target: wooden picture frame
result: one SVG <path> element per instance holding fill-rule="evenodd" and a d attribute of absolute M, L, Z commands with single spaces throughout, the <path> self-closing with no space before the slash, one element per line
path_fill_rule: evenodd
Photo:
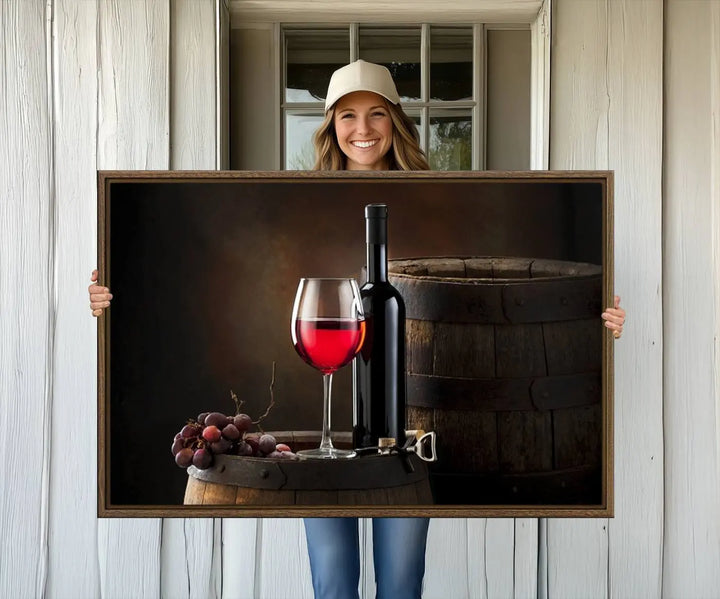
<path fill-rule="evenodd" d="M 98 516 L 103 517 L 244 517 L 357 516 L 502 517 L 613 517 L 613 339 L 599 316 L 613 298 L 613 171 L 381 172 L 98 171 L 98 261 L 101 282 L 113 292 L 112 306 L 98 319 Z M 255 420 L 272 406 L 261 426 L 299 448 L 321 425 L 321 375 L 302 362 L 291 345 L 289 317 L 300 276 L 360 276 L 365 257 L 363 206 L 375 202 L 388 203 L 390 272 L 408 307 L 408 428 L 436 431 L 439 461 L 428 465 L 412 456 L 412 485 L 386 483 L 401 476 L 399 456 L 358 457 L 350 477 L 343 463 L 281 461 L 227 456 L 217 457 L 212 480 L 186 505 L 191 488 L 207 471 L 185 472 L 176 465 L 170 450 L 174 434 L 201 412 L 235 413 L 233 394 Z M 352 425 L 350 366 L 338 379 L 333 397 L 333 429 L 341 443 Z"/>

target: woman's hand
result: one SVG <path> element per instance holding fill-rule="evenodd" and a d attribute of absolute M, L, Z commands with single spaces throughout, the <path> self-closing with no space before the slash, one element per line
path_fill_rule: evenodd
<path fill-rule="evenodd" d="M 88 288 L 90 300 L 90 306 L 92 311 L 92 315 L 96 317 L 102 314 L 103 309 L 110 306 L 110 301 L 113 297 L 108 288 L 96 284 L 98 277 L 98 271 L 93 269 L 91 277 L 92 284 Z"/>
<path fill-rule="evenodd" d="M 614 339 L 617 339 L 621 337 L 626 314 L 624 309 L 620 307 L 620 296 L 614 296 L 614 307 L 606 309 L 601 316 L 605 321 L 604 325 L 613 332 Z"/>

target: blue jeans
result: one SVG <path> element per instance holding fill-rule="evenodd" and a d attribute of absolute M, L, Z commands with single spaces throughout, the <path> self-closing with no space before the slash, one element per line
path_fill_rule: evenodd
<path fill-rule="evenodd" d="M 429 518 L 373 518 L 373 552 L 376 586 L 376 599 L 420 599 L 425 566 L 426 541 L 429 522 Z M 358 518 L 304 518 L 305 528 L 315 599 L 358 599 L 358 587 L 360 572 Z"/>

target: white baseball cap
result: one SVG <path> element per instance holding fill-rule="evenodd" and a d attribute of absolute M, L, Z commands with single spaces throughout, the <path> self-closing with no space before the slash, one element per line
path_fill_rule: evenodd
<path fill-rule="evenodd" d="M 336 70 L 331 77 L 326 96 L 325 107 L 326 112 L 331 108 L 333 104 L 343 96 L 354 91 L 369 91 L 381 95 L 393 104 L 398 104 L 400 100 L 396 87 L 389 70 L 384 66 L 364 61 L 360 59 Z"/>

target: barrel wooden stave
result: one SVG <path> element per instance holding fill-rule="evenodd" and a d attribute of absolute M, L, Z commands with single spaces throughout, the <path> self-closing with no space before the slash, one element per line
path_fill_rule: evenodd
<path fill-rule="evenodd" d="M 478 378 L 493 377 L 495 373 L 495 349 L 496 339 L 494 327 L 490 325 L 472 323 L 466 324 L 439 322 L 434 326 L 433 347 L 442 347 L 444 351 L 433 351 L 432 373 L 440 376 Z"/>
<path fill-rule="evenodd" d="M 502 472 L 511 473 L 536 472 L 549 471 L 553 469 L 553 445 L 552 414 L 547 411 L 511 411 L 498 413 L 498 435 L 501 440 L 500 447 L 500 463 Z"/>
<path fill-rule="evenodd" d="M 595 404 L 577 408 L 567 409 L 558 409 L 553 411 L 553 425 L 556 431 L 554 451 L 556 464 L 558 469 L 571 468 L 586 465 L 600 468 L 601 464 L 602 449 L 601 445 L 602 433 L 602 412 L 600 404 Z"/>
<path fill-rule="evenodd" d="M 472 412 L 461 410 L 444 409 L 434 411 L 433 420 L 437 438 L 437 451 L 442 460 L 442 470 L 449 472 L 494 472 L 500 469 L 500 456 L 498 452 L 498 414 L 492 411 Z"/>
<path fill-rule="evenodd" d="M 599 325 L 598 318 L 591 318 L 565 322 L 551 322 L 543 323 L 543 335 L 548 375 L 557 375 L 586 372 L 598 372 L 597 355 L 601 355 L 603 327 Z"/>
<path fill-rule="evenodd" d="M 535 377 L 547 374 L 543 339 L 543 330 L 541 324 L 523 324 L 515 326 L 495 325 L 495 376 L 500 379 L 523 377 Z"/>

